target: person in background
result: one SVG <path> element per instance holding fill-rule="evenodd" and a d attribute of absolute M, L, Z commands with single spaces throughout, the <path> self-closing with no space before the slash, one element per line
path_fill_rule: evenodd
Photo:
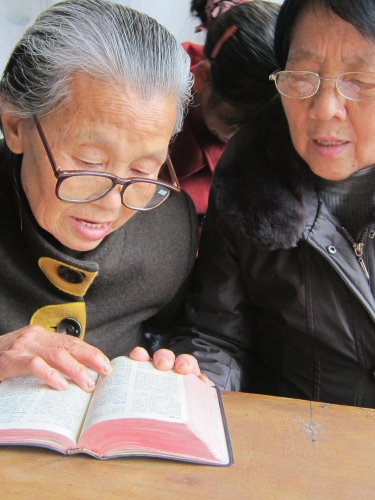
<path fill-rule="evenodd" d="M 268 81 L 268 76 L 276 66 L 273 50 L 274 27 L 279 7 L 274 4 L 256 0 L 252 2 L 209 0 L 193 0 L 190 10 L 204 22 L 198 29 L 207 29 L 207 38 L 204 46 L 189 42 L 182 44 L 191 59 L 191 69 L 194 74 L 193 99 L 184 122 L 183 129 L 175 138 L 171 145 L 170 155 L 182 188 L 187 191 L 194 201 L 199 220 L 203 222 L 207 206 L 212 173 L 229 139 L 250 116 L 276 94 L 274 83 Z"/>
<path fill-rule="evenodd" d="M 24 34 L 13 50 L 0 82 L 0 104 L 1 126 L 5 140 L 0 143 L 0 262 L 0 380 L 23 374 L 32 374 L 56 389 L 67 389 L 66 375 L 87 391 L 93 391 L 94 383 L 86 366 L 103 375 L 111 371 L 108 358 L 129 354 L 137 360 L 137 346 L 141 341 L 145 323 L 166 325 L 175 315 L 184 296 L 197 251 L 198 235 L 194 206 L 188 196 L 181 192 L 167 152 L 171 137 L 180 130 L 192 84 L 188 56 L 173 36 L 153 19 L 132 9 L 103 0 L 66 0 L 47 9 Z M 194 363 L 194 372 L 199 376 L 199 367 L 190 355 L 176 360 L 175 369 L 182 373 Z M 165 358 L 162 351 L 154 363 L 162 370 Z M 161 168 L 168 173 L 160 177 Z"/>
<path fill-rule="evenodd" d="M 231 140 L 215 171 L 207 218 L 202 234 L 194 292 L 186 305 L 190 325 L 171 347 L 176 352 L 189 352 L 198 358 L 201 369 L 222 388 L 356 406 L 375 407 L 375 56 L 375 0 L 284 0 L 275 30 L 275 50 L 277 65 L 270 77 L 281 94 L 270 103 Z"/>

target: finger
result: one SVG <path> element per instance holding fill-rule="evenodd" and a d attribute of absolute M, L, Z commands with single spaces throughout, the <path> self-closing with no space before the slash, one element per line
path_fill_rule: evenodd
<path fill-rule="evenodd" d="M 175 354 L 171 351 L 167 349 L 158 349 L 154 354 L 153 358 L 154 364 L 159 370 L 166 371 L 173 369 L 175 361 Z"/>
<path fill-rule="evenodd" d="M 50 356 L 51 354 L 59 356 L 59 350 L 66 351 L 70 356 L 65 359 L 71 363 L 71 370 L 82 370 L 84 374 L 88 374 L 87 370 L 81 368 L 81 366 L 85 367 L 89 367 L 100 375 L 107 375 L 113 370 L 109 359 L 98 349 L 74 337 L 67 335 L 56 334 L 51 332 L 54 337 L 51 347 Z M 42 358 L 47 360 L 45 350 L 45 346 L 39 346 L 38 353 Z M 72 376 L 61 365 L 59 361 L 58 365 L 53 365 L 69 376 Z M 72 359 L 76 360 L 78 364 L 73 363 Z"/>
<path fill-rule="evenodd" d="M 87 392 L 92 392 L 95 387 L 95 381 L 90 374 L 86 366 L 82 364 L 67 351 L 68 350 L 57 348 L 53 348 L 43 352 L 43 359 L 49 366 L 58 370 L 67 376 L 81 388 Z"/>
<path fill-rule="evenodd" d="M 69 386 L 68 382 L 59 371 L 52 368 L 42 359 L 38 357 L 25 355 L 11 356 L 11 360 L 6 352 L 1 358 L 2 364 L 1 369 L 0 380 L 3 380 L 17 376 L 24 375 L 32 375 L 41 380 L 53 388 L 59 390 L 66 390 Z"/>
<path fill-rule="evenodd" d="M 148 361 L 152 360 L 149 355 L 145 348 L 140 347 L 136 347 L 130 352 L 129 357 L 132 359 L 138 361 Z"/>
<path fill-rule="evenodd" d="M 68 376 L 84 390 L 90 392 L 94 389 L 95 383 L 85 366 L 89 366 L 98 373 L 105 375 L 111 371 L 111 366 L 107 357 L 98 349 L 74 337 L 49 331 L 37 325 L 30 325 L 20 330 L 3 336 L 5 340 L 1 339 L 0 344 L 2 351 L 0 355 L 0 375 L 2 379 L 24 374 L 31 374 L 45 381 L 54 388 L 67 388 L 68 384 L 62 374 Z"/>
<path fill-rule="evenodd" d="M 198 378 L 203 381 L 206 385 L 213 386 L 215 386 L 214 382 L 211 381 L 206 374 L 202 373 L 199 376 L 198 374 Z"/>
<path fill-rule="evenodd" d="M 19 354 L 29 354 L 32 358 L 35 354 L 48 362 L 48 358 L 51 349 L 65 350 L 82 365 L 88 366 L 101 375 L 106 375 L 111 372 L 112 368 L 109 359 L 98 349 L 74 337 L 49 331 L 37 325 L 30 325 L 18 331 L 2 336 L 6 337 L 7 345 L 2 340 L 0 336 L 0 351 L 10 352 L 14 355 Z M 56 367 L 64 373 L 66 372 L 60 365 Z M 0 359 L 0 365 L 2 364 Z"/>
<path fill-rule="evenodd" d="M 175 372 L 186 375 L 187 374 L 192 373 L 197 376 L 202 375 L 199 367 L 198 362 L 195 357 L 187 354 L 182 354 L 177 357 L 175 363 Z"/>
<path fill-rule="evenodd" d="M 64 374 L 68 377 L 80 387 L 87 392 L 92 392 L 95 386 L 95 382 L 91 376 L 87 368 L 68 352 L 67 347 L 68 340 L 64 343 L 58 342 L 59 347 L 56 347 L 52 344 L 56 344 L 54 340 L 50 342 L 51 345 L 43 345 L 28 343 L 25 347 L 23 352 L 20 348 L 21 341 L 17 340 L 10 349 L 1 355 L 1 373 L 3 377 L 16 376 L 22 374 L 31 374 L 44 381 L 54 387 L 58 384 L 60 389 L 68 386 L 63 376 Z M 85 355 L 81 355 L 82 359 L 86 359 Z"/>

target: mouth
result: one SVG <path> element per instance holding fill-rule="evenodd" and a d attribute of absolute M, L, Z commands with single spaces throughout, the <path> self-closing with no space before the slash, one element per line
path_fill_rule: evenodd
<path fill-rule="evenodd" d="M 321 158 L 332 160 L 337 159 L 342 157 L 346 154 L 347 150 L 350 145 L 350 141 L 342 140 L 332 137 L 326 137 L 324 138 L 316 138 L 312 139 L 315 151 Z"/>
<path fill-rule="evenodd" d="M 317 139 L 315 141 L 319 146 L 332 147 L 343 146 L 341 145 L 347 144 L 348 141 L 333 140 L 329 140 Z"/>
<path fill-rule="evenodd" d="M 77 221 L 78 221 L 85 226 L 89 228 L 96 229 L 100 229 L 105 228 L 110 224 L 109 222 L 101 223 L 94 222 L 81 219 L 78 219 L 77 217 Z"/>
<path fill-rule="evenodd" d="M 85 240 L 90 241 L 100 241 L 111 232 L 114 222 L 111 221 L 107 222 L 102 222 L 75 217 L 71 217 L 70 219 L 73 228 L 78 235 Z"/>

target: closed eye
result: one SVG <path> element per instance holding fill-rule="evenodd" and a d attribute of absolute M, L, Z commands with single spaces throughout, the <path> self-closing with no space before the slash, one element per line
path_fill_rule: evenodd
<path fill-rule="evenodd" d="M 136 169 L 131 169 L 129 173 L 129 177 L 137 177 L 153 179 L 157 179 L 159 173 L 159 169 L 153 172 L 147 172 Z"/>
<path fill-rule="evenodd" d="M 78 158 L 73 158 L 73 162 L 72 163 L 74 167 L 74 169 L 79 170 L 91 170 L 96 171 L 101 170 L 99 171 L 104 171 L 106 167 L 103 163 L 86 161 Z"/>

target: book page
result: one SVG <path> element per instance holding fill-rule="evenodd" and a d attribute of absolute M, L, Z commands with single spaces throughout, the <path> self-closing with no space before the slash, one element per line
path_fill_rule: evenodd
<path fill-rule="evenodd" d="M 58 391 L 49 387 L 42 381 L 32 376 L 21 376 L 8 379 L 0 383 L 0 429 L 36 429 L 55 432 L 65 436 L 76 443 L 80 432 L 90 399 L 92 395 L 82 390 L 68 378 L 69 388 L 65 391 Z M 95 380 L 98 375 L 90 370 L 91 375 Z"/>
<path fill-rule="evenodd" d="M 100 377 L 88 411 L 82 432 L 92 425 L 107 420 L 125 418 L 146 418 L 172 422 L 182 423 L 187 421 L 187 409 L 185 389 L 183 376 L 172 371 L 164 372 L 157 370 L 151 362 L 138 362 L 125 357 L 120 357 L 112 360 L 113 372 L 106 377 Z"/>

